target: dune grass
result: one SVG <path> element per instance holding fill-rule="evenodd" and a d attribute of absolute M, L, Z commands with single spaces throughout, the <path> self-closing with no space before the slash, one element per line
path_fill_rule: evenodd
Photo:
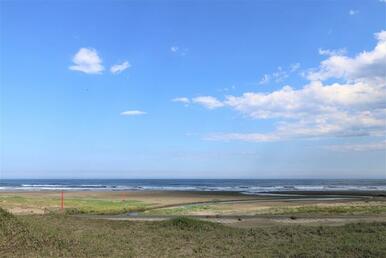
<path fill-rule="evenodd" d="M 346 214 L 355 215 L 363 215 L 386 214 L 386 201 L 361 201 L 336 204 L 324 204 L 320 205 L 314 204 L 306 204 L 287 206 L 273 206 L 261 207 L 257 203 L 255 209 L 249 209 L 243 210 L 243 206 L 239 204 L 231 204 L 214 203 L 182 205 L 174 207 L 153 209 L 155 204 L 138 200 L 122 199 L 118 196 L 105 198 L 88 197 L 79 197 L 73 196 L 65 198 L 65 213 L 70 214 L 120 214 L 128 212 L 143 212 L 147 215 L 177 216 L 182 215 L 201 215 L 205 214 L 216 215 L 239 214 L 254 215 L 271 215 L 275 214 L 279 215 L 298 214 L 319 214 L 332 215 L 337 214 L 342 215 Z M 49 196 L 22 195 L 2 194 L 0 197 L 0 206 L 6 209 L 11 210 L 17 208 L 26 210 L 31 209 L 37 209 L 42 213 L 59 212 L 60 200 L 59 195 L 55 197 Z"/>
<path fill-rule="evenodd" d="M 186 215 L 192 215 L 199 212 L 210 211 L 214 212 L 215 210 L 216 212 L 216 205 L 204 205 L 197 204 L 193 205 L 185 205 L 173 208 L 167 208 L 153 209 L 145 212 L 144 214 L 151 215 L 171 216 Z"/>
<path fill-rule="evenodd" d="M 118 214 L 127 212 L 144 210 L 147 205 L 143 202 L 135 200 L 104 199 L 90 198 L 65 198 L 65 212 L 69 214 L 83 213 L 92 214 Z M 8 209 L 17 208 L 24 208 L 41 209 L 47 212 L 55 212 L 59 210 L 60 204 L 60 198 L 44 197 L 28 197 L 12 195 L 0 195 L 0 202 L 1 206 Z"/>
<path fill-rule="evenodd" d="M 223 225 L 186 218 L 178 218 L 168 221 L 154 222 L 110 221 L 101 220 L 81 219 L 65 215 L 52 214 L 48 215 L 34 215 L 14 216 L 0 209 L 0 257 L 99 257 L 103 256 L 116 257 L 179 257 L 183 256 L 206 257 L 386 257 L 386 223 L 370 223 L 348 224 L 344 226 L 330 227 L 326 226 L 312 227 L 296 225 L 274 226 L 249 229 L 230 228 Z"/>
<path fill-rule="evenodd" d="M 257 208 L 255 211 L 251 210 L 246 211 L 248 215 L 280 215 L 303 214 L 336 215 L 369 215 L 386 214 L 386 202 L 361 202 L 359 203 L 351 203 L 327 206 L 308 204 L 304 204 L 301 206 L 282 206 L 262 208 Z M 230 204 L 225 205 L 223 204 L 206 204 L 204 205 L 196 204 L 194 205 L 185 205 L 177 207 L 154 209 L 145 212 L 145 214 L 152 215 L 163 215 L 167 216 L 172 215 L 181 215 L 185 216 L 190 215 L 195 215 L 201 213 L 225 215 L 228 214 L 236 214 L 241 212 Z"/>
<path fill-rule="evenodd" d="M 355 215 L 368 215 L 381 214 L 386 213 L 386 203 L 377 203 L 379 204 L 365 205 L 348 205 L 326 206 L 319 206 L 313 205 L 297 207 L 279 207 L 271 208 L 266 212 L 269 214 L 278 214 L 282 215 L 291 214 L 326 214 Z"/>

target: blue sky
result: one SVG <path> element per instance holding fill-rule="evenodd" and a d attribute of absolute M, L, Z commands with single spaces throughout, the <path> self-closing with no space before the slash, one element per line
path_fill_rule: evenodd
<path fill-rule="evenodd" d="M 1 97 L 1 178 L 58 178 L 65 177 L 96 178 L 100 177 L 129 178 L 386 178 L 386 31 L 386 3 L 382 1 L 276 1 L 1 1 L 0 79 Z"/>

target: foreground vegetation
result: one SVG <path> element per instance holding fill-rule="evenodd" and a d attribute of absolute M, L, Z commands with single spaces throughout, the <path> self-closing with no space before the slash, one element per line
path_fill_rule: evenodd
<path fill-rule="evenodd" d="M 250 229 L 244 229 L 230 228 L 223 225 L 184 218 L 179 218 L 162 222 L 144 222 L 112 221 L 81 219 L 63 215 L 36 215 L 14 216 L 0 208 L 0 257 L 56 257 L 60 256 L 75 257 L 110 256 L 117 257 L 174 257 L 178 256 L 233 257 L 386 257 L 386 223 L 352 224 L 336 227 L 321 226 L 317 227 L 297 226 L 273 226 Z"/>

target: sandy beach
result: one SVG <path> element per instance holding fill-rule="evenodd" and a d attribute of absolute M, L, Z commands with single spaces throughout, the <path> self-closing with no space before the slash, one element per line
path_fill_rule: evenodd
<path fill-rule="evenodd" d="M 177 216 L 188 216 L 215 221 L 223 223 L 236 222 L 242 225 L 247 220 L 262 224 L 271 221 L 286 222 L 280 216 L 303 216 L 304 223 L 312 223 L 314 218 L 319 222 L 334 222 L 334 216 L 338 215 L 338 224 L 345 221 L 349 222 L 356 219 L 363 220 L 367 217 L 371 220 L 386 217 L 386 198 L 384 192 L 361 191 L 307 192 L 294 192 L 264 193 L 260 195 L 248 195 L 236 192 L 175 191 L 65 191 L 64 196 L 64 212 L 75 215 L 92 218 L 138 220 L 162 220 Z M 0 206 L 14 214 L 34 214 L 61 213 L 61 196 L 59 191 L 38 191 L 22 192 L 0 192 Z M 330 219 L 319 220 L 323 217 L 330 216 Z M 244 222 L 240 223 L 240 217 Z M 302 219 L 295 222 L 300 223 Z"/>

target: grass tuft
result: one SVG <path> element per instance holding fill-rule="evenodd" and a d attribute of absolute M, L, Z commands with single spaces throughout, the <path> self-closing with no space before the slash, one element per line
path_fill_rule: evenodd
<path fill-rule="evenodd" d="M 182 230 L 197 231 L 206 231 L 216 229 L 214 228 L 221 226 L 221 225 L 216 223 L 204 221 L 202 221 L 195 219 L 187 217 L 178 217 L 164 222 L 164 225 Z"/>

